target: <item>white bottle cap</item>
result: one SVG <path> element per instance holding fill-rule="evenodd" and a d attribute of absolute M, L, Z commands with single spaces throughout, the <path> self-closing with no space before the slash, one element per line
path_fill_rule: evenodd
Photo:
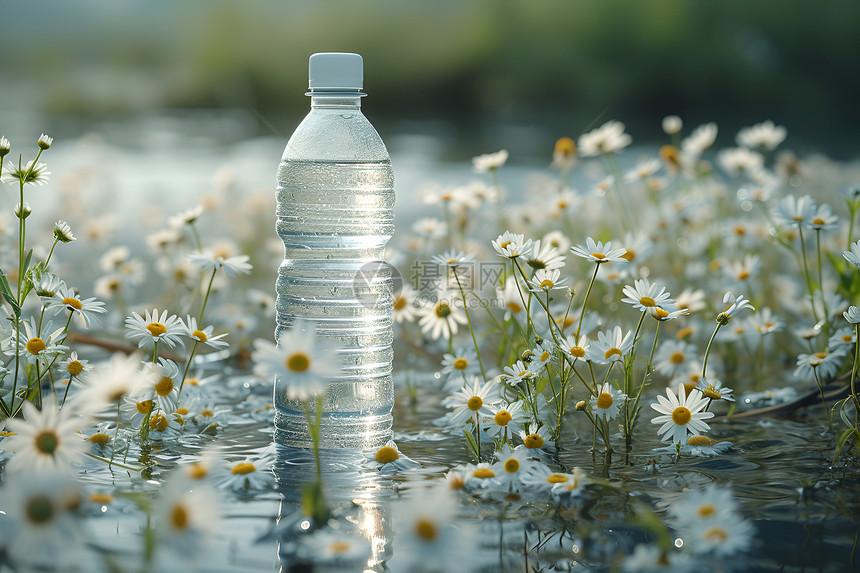
<path fill-rule="evenodd" d="M 309 63 L 309 88 L 314 90 L 327 89 L 341 89 L 359 90 L 363 88 L 363 60 L 359 54 L 351 53 L 317 53 L 310 56 Z"/>

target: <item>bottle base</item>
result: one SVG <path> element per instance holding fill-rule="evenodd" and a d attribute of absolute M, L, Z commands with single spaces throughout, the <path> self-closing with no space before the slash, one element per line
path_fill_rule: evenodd
<path fill-rule="evenodd" d="M 346 414 L 327 412 L 322 414 L 320 433 L 320 448 L 368 449 L 381 447 L 393 437 L 392 426 L 393 418 L 391 414 L 375 415 Z M 274 440 L 276 444 L 298 448 L 312 448 L 313 444 L 308 432 L 307 420 L 303 412 L 276 410 L 275 417 L 275 431 Z"/>

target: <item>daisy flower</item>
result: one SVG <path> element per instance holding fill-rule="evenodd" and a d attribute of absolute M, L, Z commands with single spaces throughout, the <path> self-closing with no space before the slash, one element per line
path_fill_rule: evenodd
<path fill-rule="evenodd" d="M 241 461 L 227 464 L 228 469 L 218 482 L 219 487 L 236 492 L 265 491 L 271 488 L 274 483 L 274 476 L 271 469 L 271 463 L 264 459 L 248 458 Z"/>
<path fill-rule="evenodd" d="M 766 307 L 761 309 L 753 315 L 749 317 L 748 321 L 750 326 L 763 336 L 772 333 L 782 331 L 784 327 L 784 323 L 781 318 L 773 314 L 770 308 Z"/>
<path fill-rule="evenodd" d="M 551 495 L 556 502 L 563 503 L 571 503 L 577 501 L 585 492 L 585 487 L 588 482 L 586 475 L 580 468 L 574 468 L 570 474 L 564 474 L 568 479 L 564 481 L 559 481 L 553 484 L 551 491 Z"/>
<path fill-rule="evenodd" d="M 555 143 L 550 167 L 561 170 L 563 172 L 570 171 L 576 163 L 576 153 L 577 149 L 576 144 L 572 138 L 568 137 L 561 137 Z"/>
<path fill-rule="evenodd" d="M 495 454 L 497 460 L 492 466 L 492 468 L 502 484 L 506 485 L 509 489 L 515 491 L 519 490 L 521 476 L 525 474 L 532 465 L 532 461 L 528 459 L 528 450 L 522 447 L 518 447 L 512 450 L 506 442 L 500 451 Z"/>
<path fill-rule="evenodd" d="M 852 305 L 842 314 L 845 320 L 851 324 L 860 324 L 860 307 Z"/>
<path fill-rule="evenodd" d="M 479 416 L 484 417 L 492 417 L 494 413 L 491 407 L 499 404 L 502 400 L 498 395 L 498 385 L 494 379 L 482 384 L 478 378 L 473 378 L 471 386 L 467 383 L 452 395 L 443 399 L 443 405 L 453 409 L 450 420 L 452 425 L 457 426 L 461 425 L 471 418 Z"/>
<path fill-rule="evenodd" d="M 88 360 L 79 358 L 77 352 L 73 351 L 66 359 L 60 362 L 60 367 L 64 369 L 68 373 L 70 377 L 79 377 L 93 370 L 93 366 L 89 364 Z"/>
<path fill-rule="evenodd" d="M 716 321 L 726 325 L 732 317 L 738 312 L 743 309 L 750 309 L 751 311 L 755 311 L 749 300 L 742 294 L 735 296 L 731 291 L 727 291 L 723 298 L 723 304 L 729 304 L 729 306 L 717 316 Z"/>
<path fill-rule="evenodd" d="M 816 377 L 823 383 L 829 381 L 835 376 L 842 364 L 842 361 L 845 355 L 845 347 L 830 352 L 822 351 L 807 354 L 803 353 L 798 355 L 794 375 L 797 378 L 806 380 Z"/>
<path fill-rule="evenodd" d="M 690 288 L 686 288 L 675 298 L 675 306 L 679 309 L 686 310 L 690 313 L 694 313 L 703 310 L 707 308 L 706 299 L 706 293 L 701 289 L 694 290 Z"/>
<path fill-rule="evenodd" d="M 506 310 L 505 317 L 506 321 L 512 317 L 518 317 L 525 314 L 525 307 L 523 301 L 523 295 L 517 285 L 516 278 L 512 276 L 506 279 L 504 286 L 496 289 L 497 300 Z"/>
<path fill-rule="evenodd" d="M 732 558 L 748 550 L 754 537 L 754 529 L 751 523 L 738 516 L 735 516 L 720 520 L 710 520 L 695 527 L 690 528 L 689 542 L 694 554 L 707 554 L 719 557 Z"/>
<path fill-rule="evenodd" d="M 172 227 L 177 228 L 187 224 L 190 225 L 197 221 L 197 219 L 204 213 L 204 207 L 199 204 L 168 218 L 168 224 Z"/>
<path fill-rule="evenodd" d="M 591 237 L 587 237 L 585 246 L 579 245 L 570 248 L 570 252 L 575 255 L 590 261 L 600 264 L 608 262 L 628 262 L 624 256 L 626 252 L 625 248 L 616 249 L 612 249 L 611 241 L 605 244 L 601 242 L 595 242 Z"/>
<path fill-rule="evenodd" d="M 555 484 L 573 481 L 574 477 L 573 474 L 562 473 L 556 472 L 544 464 L 539 462 L 534 462 L 521 474 L 521 480 L 524 490 L 544 495 L 549 492 L 553 488 Z"/>
<path fill-rule="evenodd" d="M 33 184 L 38 186 L 42 186 L 46 184 L 51 174 L 45 163 L 34 163 L 31 159 L 24 167 L 20 169 L 11 161 L 7 162 L 7 167 L 0 178 L 1 182 L 13 185 L 26 184 Z"/>
<path fill-rule="evenodd" d="M 575 360 L 586 358 L 589 348 L 589 344 L 587 336 L 583 334 L 577 341 L 572 335 L 568 335 L 562 342 L 561 349 L 563 352 Z"/>
<path fill-rule="evenodd" d="M 93 297 L 84 299 L 71 288 L 63 285 L 55 292 L 54 296 L 46 300 L 45 309 L 53 311 L 57 311 L 68 310 L 71 315 L 79 316 L 83 322 L 86 328 L 90 328 L 92 323 L 98 324 L 98 319 L 97 314 L 103 314 L 107 312 L 104 307 L 104 303 Z"/>
<path fill-rule="evenodd" d="M 453 299 L 448 297 L 439 297 L 435 303 L 427 304 L 420 312 L 419 325 L 423 333 L 431 339 L 436 340 L 442 337 L 449 339 L 457 332 L 460 324 L 467 324 L 467 320 L 462 308 L 455 304 Z"/>
<path fill-rule="evenodd" d="M 536 271 L 541 269 L 548 270 L 560 269 L 565 265 L 564 256 L 558 247 L 549 242 L 546 239 L 542 240 L 536 240 L 533 244 L 531 252 L 526 259 L 527 264 Z"/>
<path fill-rule="evenodd" d="M 663 424 L 657 431 L 665 442 L 670 438 L 676 443 L 682 443 L 686 442 L 687 433 L 696 434 L 704 434 L 710 427 L 703 421 L 714 416 L 713 412 L 702 412 L 703 408 L 707 405 L 708 399 L 703 397 L 700 391 L 693 389 L 688 397 L 682 384 L 678 389 L 677 398 L 670 388 L 666 389 L 668 400 L 662 396 L 657 396 L 658 403 L 652 403 L 651 407 L 660 414 L 651 420 L 651 424 Z"/>
<path fill-rule="evenodd" d="M 632 137 L 625 132 L 625 128 L 624 124 L 618 121 L 612 120 L 593 130 L 580 136 L 578 143 L 579 152 L 582 157 L 589 157 L 618 152 L 632 143 Z"/>
<path fill-rule="evenodd" d="M 697 158 L 714 144 L 717 135 L 718 129 L 716 124 L 712 122 L 698 127 L 688 136 L 682 140 L 681 145 L 682 154 L 693 158 Z"/>
<path fill-rule="evenodd" d="M 151 385 L 151 391 L 150 395 L 155 402 L 155 407 L 163 413 L 171 413 L 175 412 L 177 407 L 179 398 L 177 384 L 177 380 L 180 380 L 180 368 L 171 360 L 159 357 L 157 363 L 148 363 L 144 365 L 144 370 L 147 371 L 148 380 Z"/>
<path fill-rule="evenodd" d="M 498 152 L 480 155 L 472 159 L 474 170 L 479 173 L 482 173 L 497 169 L 505 164 L 505 163 L 509 157 L 509 152 L 503 149 Z"/>
<path fill-rule="evenodd" d="M 529 281 L 530 290 L 536 293 L 547 292 L 565 287 L 567 282 L 567 278 L 560 278 L 560 271 L 557 269 L 551 270 L 539 269 Z"/>
<path fill-rule="evenodd" d="M 598 332 L 598 339 L 590 344 L 588 351 L 587 359 L 599 364 L 608 364 L 621 359 L 631 351 L 633 346 L 632 332 L 628 331 L 626 334 L 622 334 L 622 330 L 620 326 L 615 326 L 614 330 Z"/>
<path fill-rule="evenodd" d="M 731 176 L 737 176 L 741 174 L 748 174 L 760 171 L 764 165 L 764 156 L 757 152 L 741 147 L 737 148 L 730 148 L 721 150 L 718 155 L 717 160 L 724 171 Z"/>
<path fill-rule="evenodd" d="M 426 217 L 418 220 L 413 224 L 412 229 L 418 236 L 428 239 L 437 239 L 445 237 L 448 232 L 448 224 L 436 218 L 430 217 Z"/>
<path fill-rule="evenodd" d="M 191 550 L 218 531 L 221 516 L 220 507 L 220 496 L 214 488 L 204 483 L 186 481 L 183 476 L 177 475 L 168 480 L 161 490 L 161 494 L 156 502 L 153 513 L 153 529 L 159 537 L 177 552 L 186 553 Z"/>
<path fill-rule="evenodd" d="M 502 381 L 511 386 L 515 386 L 524 380 L 528 380 L 536 375 L 537 371 L 529 366 L 526 366 L 522 360 L 517 360 L 513 365 L 504 367 L 504 373 L 499 377 Z"/>
<path fill-rule="evenodd" d="M 768 151 L 772 151 L 784 141 L 787 135 L 787 131 L 785 127 L 781 126 L 776 126 L 773 121 L 769 120 L 741 129 L 736 136 L 736 141 L 738 145 L 749 148 L 761 148 Z"/>
<path fill-rule="evenodd" d="M 33 288 L 36 295 L 42 298 L 52 298 L 62 289 L 68 288 L 67 287 L 66 283 L 57 276 L 48 272 L 42 272 L 33 282 Z"/>
<path fill-rule="evenodd" d="M 834 230 L 838 229 L 839 217 L 833 214 L 830 205 L 826 204 L 821 204 L 816 209 L 812 216 L 810 223 L 810 227 L 814 230 Z"/>
<path fill-rule="evenodd" d="M 697 356 L 697 349 L 694 345 L 678 340 L 668 340 L 660 344 L 654 358 L 654 368 L 659 372 L 670 378 L 674 378 L 691 370 L 691 366 L 695 363 Z"/>
<path fill-rule="evenodd" d="M 418 315 L 417 308 L 415 304 L 416 299 L 414 290 L 406 284 L 403 284 L 399 293 L 394 293 L 392 306 L 393 310 L 393 317 L 396 322 L 401 323 L 413 321 Z"/>
<path fill-rule="evenodd" d="M 376 467 L 382 475 L 388 475 L 421 467 L 421 464 L 409 458 L 401 453 L 393 441 L 389 440 L 384 446 L 372 449 L 362 450 L 363 457 Z"/>
<path fill-rule="evenodd" d="M 737 283 L 741 283 L 755 277 L 761 267 L 761 261 L 759 255 L 748 254 L 744 256 L 742 261 L 734 260 L 730 261 L 722 268 L 728 279 Z"/>
<path fill-rule="evenodd" d="M 477 354 L 474 350 L 467 348 L 460 348 L 455 350 L 455 354 L 445 353 L 443 357 L 441 374 L 446 375 L 449 380 L 467 376 L 472 374 L 476 374 L 479 369 L 478 366 Z"/>
<path fill-rule="evenodd" d="M 816 206 L 811 196 L 807 195 L 797 198 L 793 195 L 788 195 L 776 205 L 773 211 L 773 217 L 780 223 L 788 225 L 796 225 L 805 227 L 809 227 L 816 211 Z"/>
<path fill-rule="evenodd" d="M 523 255 L 528 255 L 532 247 L 532 239 L 526 240 L 523 234 L 516 234 L 509 231 L 506 231 L 495 239 L 491 242 L 497 254 L 506 258 L 513 259 Z"/>
<path fill-rule="evenodd" d="M 71 510 L 82 502 L 83 497 L 76 480 L 68 474 L 51 472 L 43 473 L 27 467 L 23 472 L 8 473 L 4 485 L 0 490 L 0 505 L 3 509 L 3 538 L 0 546 L 5 547 L 14 570 L 29 571 L 58 569 L 73 569 L 81 564 L 81 555 L 76 553 L 81 540 L 82 524 Z"/>
<path fill-rule="evenodd" d="M 186 332 L 185 334 L 198 343 L 199 343 L 214 349 L 220 349 L 228 347 L 229 343 L 222 339 L 227 336 L 227 332 L 213 336 L 214 327 L 210 325 L 202 329 L 198 329 L 197 318 L 187 315 L 184 325 Z"/>
<path fill-rule="evenodd" d="M 522 439 L 524 447 L 531 450 L 540 450 L 551 441 L 551 434 L 548 425 L 539 425 L 533 422 L 519 432 L 519 437 Z"/>
<path fill-rule="evenodd" d="M 680 132 L 683 126 L 683 121 L 679 116 L 675 115 L 670 115 L 664 117 L 661 122 L 661 126 L 664 132 L 669 135 L 674 135 Z"/>
<path fill-rule="evenodd" d="M 606 382 L 599 389 L 598 396 L 592 396 L 590 400 L 593 411 L 596 417 L 598 416 L 608 421 L 614 419 L 618 413 L 621 404 L 627 399 L 627 395 L 623 393 L 618 389 Z"/>
<path fill-rule="evenodd" d="M 643 311 L 649 310 L 655 307 L 669 305 L 674 303 L 666 287 L 651 282 L 647 279 L 635 280 L 633 286 L 626 285 L 621 291 L 627 296 L 621 299 L 622 302 L 632 304 L 634 309 L 639 309 Z"/>
<path fill-rule="evenodd" d="M 732 443 L 728 441 L 718 441 L 702 435 L 692 435 L 687 438 L 687 442 L 681 447 L 681 453 L 688 453 L 693 456 L 702 457 L 709 457 L 718 455 L 727 451 L 733 447 Z M 674 454 L 674 445 L 668 447 L 672 448 Z"/>
<path fill-rule="evenodd" d="M 522 401 L 518 401 L 505 405 L 496 405 L 490 406 L 490 410 L 494 413 L 490 419 L 493 425 L 485 425 L 484 428 L 492 437 L 503 436 L 507 436 L 509 440 L 515 433 L 515 426 L 520 426 L 528 420 L 530 414 L 525 408 Z"/>
<path fill-rule="evenodd" d="M 626 183 L 633 183 L 647 179 L 655 174 L 661 167 L 660 161 L 655 158 L 651 158 L 640 162 L 633 168 L 625 173 L 623 178 Z"/>
<path fill-rule="evenodd" d="M 87 379 L 86 384 L 76 397 L 76 401 L 96 413 L 111 406 L 115 412 L 118 403 L 122 401 L 125 396 L 135 393 L 145 388 L 151 388 L 157 380 L 157 374 L 151 370 L 141 370 L 140 354 L 127 355 L 118 352 L 112 355 L 109 363 L 93 369 Z"/>
<path fill-rule="evenodd" d="M 828 349 L 832 351 L 841 350 L 846 353 L 851 350 L 853 350 L 853 346 L 856 341 L 856 329 L 848 327 L 844 327 L 837 330 L 831 335 L 828 341 Z"/>
<path fill-rule="evenodd" d="M 309 563 L 350 568 L 366 564 L 373 554 L 372 548 L 368 538 L 340 530 L 328 529 L 315 530 L 311 535 L 302 536 L 296 551 L 297 557 Z"/>
<path fill-rule="evenodd" d="M 843 251 L 843 257 L 850 263 L 859 268 L 860 268 L 860 241 L 857 241 L 850 244 L 849 249 L 851 250 Z"/>
<path fill-rule="evenodd" d="M 727 401 L 734 402 L 733 389 L 728 387 L 723 386 L 718 379 L 701 377 L 698 382 L 696 389 L 700 391 L 704 397 L 713 400 L 718 400 L 722 399 Z"/>
<path fill-rule="evenodd" d="M 159 314 L 158 308 L 151 311 L 146 310 L 144 317 L 133 311 L 131 317 L 126 318 L 125 323 L 127 330 L 126 337 L 133 341 L 137 341 L 139 348 L 150 347 L 157 343 L 162 342 L 171 348 L 183 348 L 183 336 L 185 332 L 185 326 L 178 316 L 170 314 L 165 310 Z"/>
<path fill-rule="evenodd" d="M 212 269 L 217 271 L 219 269 L 223 270 L 224 274 L 230 278 L 235 278 L 240 274 L 250 274 L 253 267 L 248 262 L 251 258 L 246 255 L 239 255 L 228 257 L 220 256 L 210 256 L 200 253 L 192 253 L 187 255 L 188 260 L 196 267 L 202 271 Z"/>
<path fill-rule="evenodd" d="M 323 394 L 331 380 L 341 373 L 341 359 L 333 345 L 328 341 L 317 336 L 313 323 L 302 320 L 296 320 L 291 329 L 282 333 L 276 345 L 267 340 L 257 339 L 254 344 L 255 373 L 266 378 L 274 376 L 281 383 L 276 386 L 286 394 L 287 399 L 304 401 Z"/>
<path fill-rule="evenodd" d="M 465 263 L 471 263 L 475 261 L 475 254 L 467 254 L 462 251 L 451 249 L 440 255 L 434 255 L 431 260 L 439 265 L 446 266 L 453 269 Z"/>
<path fill-rule="evenodd" d="M 554 347 L 551 341 L 545 339 L 538 344 L 535 348 L 529 351 L 531 359 L 530 363 L 530 367 L 537 371 L 553 360 L 554 356 Z"/>
<path fill-rule="evenodd" d="M 40 412 L 31 401 L 25 401 L 22 408 L 23 419 L 7 419 L 6 430 L 16 434 L 3 440 L 3 450 L 14 451 L 15 455 L 7 463 L 8 471 L 25 470 L 40 472 L 69 472 L 73 462 L 77 461 L 84 448 L 83 442 L 77 438 L 76 433 L 85 424 L 71 408 L 59 410 L 55 400 L 46 398 Z"/>
<path fill-rule="evenodd" d="M 28 364 L 46 364 L 60 354 L 64 354 L 69 350 L 67 346 L 56 343 L 61 336 L 65 340 L 64 328 L 58 328 L 52 331 L 52 321 L 46 321 L 42 326 L 41 334 L 36 325 L 35 319 L 31 317 L 30 321 L 23 321 L 25 333 L 18 341 L 17 353 L 26 360 Z M 13 337 L 7 340 L 6 347 L 14 347 L 15 341 Z M 14 351 L 10 352 L 11 348 L 4 348 L 9 355 L 13 355 Z M 47 336 L 44 332 L 48 332 Z"/>
<path fill-rule="evenodd" d="M 74 242 L 76 238 L 67 222 L 63 220 L 58 220 L 55 224 L 53 231 L 54 236 L 56 241 L 66 243 Z"/>

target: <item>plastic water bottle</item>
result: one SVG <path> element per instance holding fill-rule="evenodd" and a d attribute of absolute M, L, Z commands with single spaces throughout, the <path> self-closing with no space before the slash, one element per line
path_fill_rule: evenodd
<path fill-rule="evenodd" d="M 356 53 L 317 53 L 309 58 L 309 80 L 311 109 L 287 143 L 277 174 L 277 231 L 285 246 L 285 256 L 278 273 L 276 339 L 299 317 L 315 324 L 318 336 L 332 340 L 338 348 L 344 364 L 340 375 L 331 383 L 324 399 L 320 446 L 332 448 L 365 448 L 383 445 L 391 436 L 393 396 L 392 371 L 393 350 L 392 275 L 384 260 L 384 248 L 393 233 L 394 180 L 388 151 L 372 124 L 362 115 L 363 59 Z M 304 448 L 310 445 L 305 414 L 301 404 L 287 400 L 276 379 L 274 400 L 277 443 Z"/>

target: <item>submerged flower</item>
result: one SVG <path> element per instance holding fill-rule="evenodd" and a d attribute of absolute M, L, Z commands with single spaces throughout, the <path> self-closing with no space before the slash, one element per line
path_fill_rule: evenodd
<path fill-rule="evenodd" d="M 281 383 L 276 386 L 286 394 L 287 399 L 304 401 L 323 394 L 331 380 L 341 372 L 341 360 L 335 348 L 329 341 L 318 336 L 314 324 L 303 320 L 296 320 L 291 329 L 282 333 L 276 345 L 267 340 L 259 339 L 254 342 L 255 373 L 266 378 L 275 376 Z"/>
<path fill-rule="evenodd" d="M 713 412 L 702 412 L 703 408 L 707 405 L 708 400 L 702 396 L 701 392 L 695 389 L 690 392 L 689 396 L 685 395 L 685 387 L 681 384 L 678 388 L 677 398 L 670 388 L 666 389 L 668 400 L 662 396 L 657 396 L 658 403 L 652 403 L 651 407 L 660 414 L 651 420 L 651 424 L 663 424 L 657 431 L 665 442 L 670 437 L 674 443 L 684 443 L 688 432 L 694 434 L 701 434 L 707 431 L 710 427 L 703 421 L 714 416 Z"/>

